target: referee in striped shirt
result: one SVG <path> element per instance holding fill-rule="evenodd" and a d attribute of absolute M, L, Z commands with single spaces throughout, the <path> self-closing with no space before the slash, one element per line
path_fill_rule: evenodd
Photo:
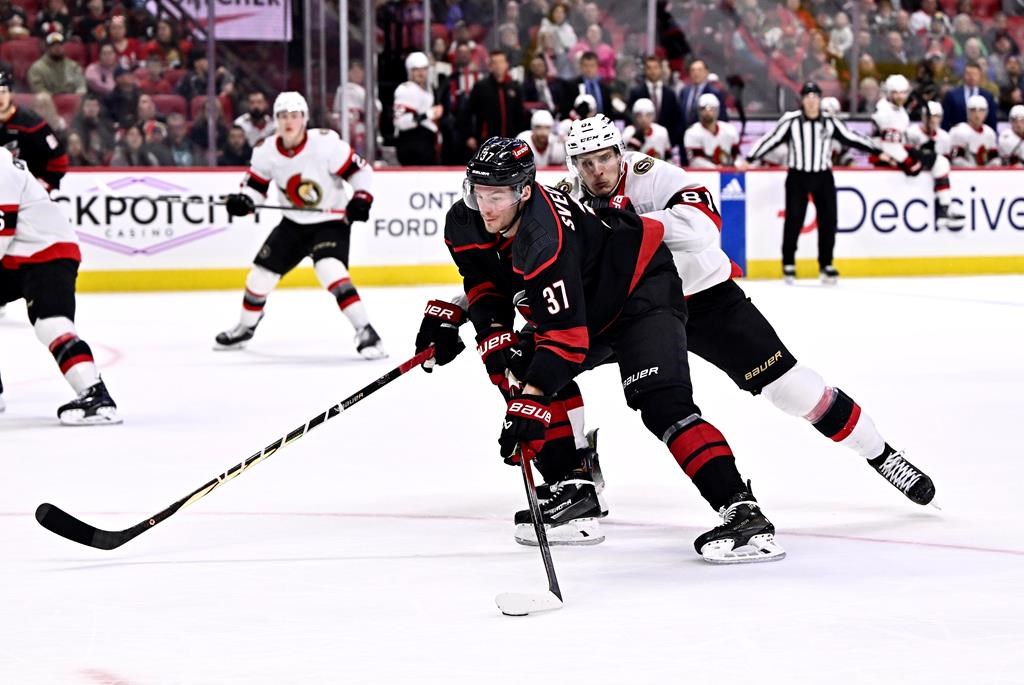
<path fill-rule="evenodd" d="M 850 129 L 840 120 L 833 115 L 823 113 L 820 107 L 822 90 L 816 83 L 809 81 L 801 89 L 801 109 L 785 113 L 771 131 L 760 139 L 746 157 L 749 162 L 754 162 L 784 142 L 788 144 L 788 171 L 785 184 L 785 215 L 782 251 L 783 273 L 786 283 L 793 283 L 796 274 L 795 259 L 797 243 L 806 213 L 809 193 L 815 203 L 817 216 L 819 270 L 822 282 L 835 283 L 839 274 L 832 264 L 837 220 L 836 188 L 832 171 L 832 137 L 844 144 L 877 155 L 881 158 L 887 157 L 878 145 L 868 138 Z"/>

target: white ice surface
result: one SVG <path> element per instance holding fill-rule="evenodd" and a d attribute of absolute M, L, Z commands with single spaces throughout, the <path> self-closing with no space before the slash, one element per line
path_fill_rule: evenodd
<path fill-rule="evenodd" d="M 605 368 L 582 377 L 589 426 L 599 426 L 610 513 L 603 545 L 553 550 L 566 605 L 562 611 L 525 618 L 502 617 L 493 598 L 504 591 L 542 592 L 547 587 L 538 551 L 513 543 L 512 513 L 526 504 L 519 472 L 500 463 L 496 442 L 502 406 L 471 351 L 430 376 L 417 369 L 122 548 L 107 553 L 79 546 L 39 528 L 31 512 L 45 500 L 104 528 L 121 529 L 145 519 L 410 356 L 423 302 L 453 287 L 361 290 L 392 358 L 372 363 L 356 358 L 349 328 L 326 293 L 310 290 L 277 291 L 251 348 L 241 353 L 212 352 L 213 335 L 236 321 L 239 292 L 80 296 L 78 330 L 91 345 L 125 420 L 123 427 L 59 427 L 54 410 L 72 394 L 14 303 L 0 322 L 0 362 L 8 408 L 0 417 L 0 685 L 380 683 L 1024 683 L 1024 526 L 1021 521 L 1024 277 L 900 280 L 845 280 L 836 288 L 763 282 L 743 284 L 798 357 L 858 400 L 888 439 L 934 478 L 942 511 L 912 505 L 852 453 L 823 439 L 811 427 L 742 392 L 700 360 L 692 363 L 696 395 L 705 415 L 725 432 L 789 555 L 780 563 L 717 567 L 698 560 L 691 540 L 717 521 L 663 447 L 624 405 L 614 369 Z"/>

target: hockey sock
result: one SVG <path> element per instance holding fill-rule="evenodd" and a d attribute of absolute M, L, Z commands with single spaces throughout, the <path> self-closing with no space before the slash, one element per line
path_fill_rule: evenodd
<path fill-rule="evenodd" d="M 576 449 L 580 449 L 588 447 L 585 431 L 584 410 L 584 402 L 578 386 L 573 380 L 558 392 L 559 399 L 563 401 L 571 427 Z"/>
<path fill-rule="evenodd" d="M 551 421 L 546 433 L 546 440 L 543 448 L 536 458 L 536 465 L 547 483 L 553 483 L 565 479 L 573 471 L 581 466 L 576 450 L 572 427 L 567 413 L 565 400 L 555 399 L 550 403 Z"/>
<path fill-rule="evenodd" d="M 267 299 L 267 295 L 259 295 L 246 288 L 243 298 L 242 310 L 240 318 L 240 323 L 247 327 L 252 327 L 256 325 L 262 316 Z"/>
<path fill-rule="evenodd" d="M 36 320 L 34 327 L 37 337 L 48 347 L 63 375 L 78 395 L 100 380 L 91 350 L 87 343 L 78 337 L 72 321 L 63 316 Z"/>
<path fill-rule="evenodd" d="M 827 387 L 815 407 L 805 417 L 817 430 L 830 439 L 854 450 L 863 457 L 869 459 L 878 456 L 882 451 L 885 443 L 869 416 L 862 412 L 861 407 L 840 389 Z"/>
<path fill-rule="evenodd" d="M 261 319 L 268 296 L 280 279 L 279 275 L 259 265 L 254 265 L 247 276 L 240 320 L 242 325 L 250 328 L 256 326 Z"/>
<path fill-rule="evenodd" d="M 358 331 L 369 324 L 369 318 L 364 305 L 356 289 L 352 283 L 346 266 L 339 259 L 332 257 L 326 257 L 315 262 L 314 269 L 321 284 L 335 297 L 340 311 L 348 318 L 354 329 Z"/>
<path fill-rule="evenodd" d="M 730 497 L 746 489 L 735 464 L 735 458 L 725 438 L 719 430 L 695 413 L 673 425 L 666 431 L 664 440 L 676 461 L 698 489 L 700 493 L 716 511 L 726 505 Z"/>

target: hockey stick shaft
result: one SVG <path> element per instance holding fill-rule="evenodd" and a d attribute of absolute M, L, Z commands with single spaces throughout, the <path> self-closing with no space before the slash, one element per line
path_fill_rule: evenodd
<path fill-rule="evenodd" d="M 286 211 L 310 212 L 314 213 L 347 215 L 347 211 L 343 209 L 330 208 L 300 207 L 281 205 L 255 204 L 254 209 L 269 209 Z M 163 195 L 161 196 L 116 196 L 122 199 L 149 199 L 155 201 L 159 201 L 172 203 L 193 204 L 207 204 L 207 199 L 199 197 L 185 197 L 174 195 Z M 227 204 L 223 201 L 214 200 L 209 203 L 218 206 L 223 206 Z"/>
<path fill-rule="evenodd" d="M 517 447 L 525 487 L 533 524 L 549 585 L 549 591 L 562 601 L 562 597 L 555 571 L 548 541 L 536 492 L 531 466 L 523 456 L 521 449 Z"/>
<path fill-rule="evenodd" d="M 150 518 L 122 531 L 107 531 L 96 528 L 80 520 L 49 503 L 40 504 L 35 513 L 36 519 L 43 527 L 60 536 L 87 546 L 107 550 L 116 548 L 142 534 L 182 509 L 206 496 L 223 484 L 292 443 L 323 423 L 343 412 L 420 364 L 433 357 L 435 349 L 431 346 L 396 367 L 347 398 L 325 410 L 290 432 L 206 483 Z"/>

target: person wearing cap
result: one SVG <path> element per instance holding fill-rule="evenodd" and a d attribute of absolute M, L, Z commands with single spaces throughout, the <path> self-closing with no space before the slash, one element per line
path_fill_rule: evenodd
<path fill-rule="evenodd" d="M 816 208 L 818 228 L 818 259 L 820 276 L 823 282 L 829 284 L 835 283 L 839 274 L 832 262 L 837 220 L 836 189 L 832 168 L 831 143 L 834 138 L 852 147 L 877 155 L 884 161 L 892 160 L 874 141 L 850 129 L 838 117 L 821 112 L 821 89 L 816 83 L 808 81 L 800 89 L 801 109 L 785 113 L 772 129 L 757 142 L 747 156 L 748 161 L 755 162 L 773 149 L 785 143 L 788 147 L 788 170 L 785 185 L 785 214 L 782 249 L 783 275 L 787 283 L 792 283 L 796 277 L 795 258 L 798 239 L 805 220 L 809 193 L 813 199 Z"/>
<path fill-rule="evenodd" d="M 469 114 L 472 119 L 471 136 L 467 141 L 468 150 L 475 152 L 479 145 L 492 136 L 513 137 L 528 126 L 528 120 L 525 109 L 522 84 L 510 78 L 508 58 L 503 52 L 495 50 L 490 53 L 489 62 L 489 76 L 476 83 L 470 93 L 469 106 Z"/>
<path fill-rule="evenodd" d="M 180 79 L 175 91 L 187 100 L 191 100 L 194 96 L 206 96 L 209 76 L 209 63 L 205 46 L 195 46 L 190 53 L 191 71 Z M 234 92 L 234 75 L 222 66 L 217 66 L 214 76 L 215 82 L 215 90 L 218 96 L 232 96 Z"/>
<path fill-rule="evenodd" d="M 58 32 L 52 32 L 45 37 L 46 52 L 28 68 L 27 79 L 32 93 L 47 92 L 53 95 L 66 93 L 85 94 L 87 87 L 82 67 L 76 61 L 65 58 L 64 47 L 64 36 Z"/>
<path fill-rule="evenodd" d="M 104 100 L 106 110 L 115 123 L 122 128 L 138 123 L 137 116 L 138 102 L 141 95 L 141 91 L 136 84 L 134 72 L 119 64 L 115 69 L 115 88 Z"/>
<path fill-rule="evenodd" d="M 1017 167 L 1024 166 L 1024 105 L 1016 105 L 1010 109 L 1009 116 L 1010 127 L 1004 130 L 999 136 L 998 145 L 1000 155 L 1004 166 L 1013 166 Z"/>
<path fill-rule="evenodd" d="M 997 125 L 995 98 L 985 88 L 981 87 L 983 76 L 982 70 L 978 65 L 969 62 L 965 65 L 963 73 L 963 85 L 951 88 L 944 97 L 942 104 L 944 112 L 942 128 L 950 132 L 957 123 L 967 122 L 967 102 L 970 97 L 977 96 L 985 98 L 987 106 L 987 115 L 985 123 L 994 130 Z"/>
<path fill-rule="evenodd" d="M 8 150 L 27 165 L 29 171 L 48 191 L 59 187 L 61 180 L 67 171 L 69 162 L 64 145 L 49 124 L 37 113 L 33 110 L 15 105 L 13 94 L 13 78 L 10 72 L 0 71 L 0 146 Z"/>
<path fill-rule="evenodd" d="M 990 110 L 987 100 L 978 94 L 967 99 L 967 121 L 955 125 L 950 131 L 952 150 L 952 165 L 958 167 L 981 167 L 1001 165 L 995 130 L 985 122 Z"/>
<path fill-rule="evenodd" d="M 517 137 L 527 143 L 533 153 L 537 167 L 557 166 L 565 163 L 565 149 L 561 138 L 553 133 L 554 119 L 551 113 L 546 110 L 538 110 L 533 113 L 529 130 L 521 132 Z"/>
<path fill-rule="evenodd" d="M 694 168 L 716 168 L 722 166 L 733 166 L 740 158 L 739 133 L 731 123 L 719 121 L 720 100 L 713 93 L 704 93 L 699 98 L 698 103 L 699 119 L 684 134 L 684 145 L 687 155 L 687 165 Z"/>
<path fill-rule="evenodd" d="M 408 80 L 397 87 L 394 94 L 393 121 L 396 134 L 396 151 L 399 162 L 404 166 L 431 165 L 436 164 L 436 150 L 438 135 L 437 122 L 442 115 L 442 106 L 435 103 L 434 95 L 428 87 L 428 78 L 429 60 L 423 52 L 413 52 L 406 59 L 405 64 Z"/>

